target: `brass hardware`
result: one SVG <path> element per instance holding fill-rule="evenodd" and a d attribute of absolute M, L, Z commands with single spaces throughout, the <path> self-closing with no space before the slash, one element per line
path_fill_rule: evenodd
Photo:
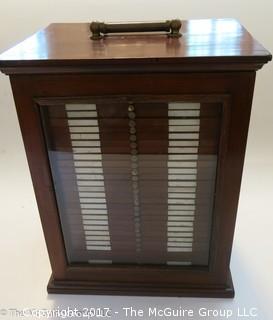
<path fill-rule="evenodd" d="M 128 110 L 129 111 L 134 111 L 134 106 L 133 105 L 129 105 Z"/>
<path fill-rule="evenodd" d="M 177 19 L 172 20 L 168 20 L 164 22 L 140 23 L 126 23 L 108 24 L 101 22 L 94 21 L 90 25 L 90 31 L 92 32 L 91 39 L 96 40 L 102 39 L 106 34 L 117 33 L 123 33 L 146 32 L 166 32 L 167 36 L 173 38 L 177 38 L 181 37 L 181 33 L 179 31 L 181 27 L 181 21 Z"/>
<path fill-rule="evenodd" d="M 138 184 L 134 182 L 133 184 L 132 182 L 132 185 L 133 189 L 137 189 L 138 188 Z"/>
<path fill-rule="evenodd" d="M 130 128 L 131 127 L 135 127 L 136 124 L 134 120 L 130 120 L 129 123 Z"/>
<path fill-rule="evenodd" d="M 128 116 L 130 119 L 135 119 L 136 116 L 134 112 L 130 112 L 129 111 Z"/>

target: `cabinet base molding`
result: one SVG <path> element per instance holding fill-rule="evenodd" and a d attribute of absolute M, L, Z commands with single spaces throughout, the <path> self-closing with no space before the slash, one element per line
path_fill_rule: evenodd
<path fill-rule="evenodd" d="M 200 286 L 171 286 L 173 285 L 165 286 L 161 285 L 161 286 L 147 283 L 143 285 L 135 283 L 129 283 L 125 284 L 121 283 L 100 283 L 88 281 L 55 280 L 51 275 L 47 289 L 48 293 L 53 294 L 74 294 L 117 295 L 146 296 L 152 296 L 195 297 L 224 298 L 234 298 L 234 289 L 230 271 L 226 287 Z"/>

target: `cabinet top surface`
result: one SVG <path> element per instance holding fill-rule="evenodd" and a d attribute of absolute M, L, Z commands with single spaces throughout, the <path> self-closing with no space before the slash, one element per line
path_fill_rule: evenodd
<path fill-rule="evenodd" d="M 68 66 L 73 67 L 108 64 L 143 63 L 194 64 L 237 63 L 259 64 L 258 68 L 271 59 L 271 54 L 258 42 L 254 39 L 240 23 L 233 19 L 206 19 L 202 20 L 196 20 L 182 21 L 181 33 L 183 37 L 177 38 L 169 38 L 164 34 L 111 35 L 96 41 L 90 39 L 89 23 L 55 23 L 40 31 L 0 55 L 0 69 L 7 73 L 13 73 L 6 68 L 12 68 L 15 74 L 15 69 L 28 67 L 37 68 Z"/>

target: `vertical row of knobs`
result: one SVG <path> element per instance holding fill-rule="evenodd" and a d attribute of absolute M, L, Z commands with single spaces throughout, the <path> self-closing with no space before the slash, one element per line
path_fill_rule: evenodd
<path fill-rule="evenodd" d="M 135 108 L 133 104 L 128 105 L 129 130 L 129 136 L 131 156 L 131 174 L 132 184 L 133 200 L 134 220 L 135 224 L 136 246 L 136 252 L 141 252 L 141 237 L 140 214 L 139 192 L 138 177 L 138 153 L 137 138 L 136 133 L 137 133 L 135 117 L 136 118 Z"/>

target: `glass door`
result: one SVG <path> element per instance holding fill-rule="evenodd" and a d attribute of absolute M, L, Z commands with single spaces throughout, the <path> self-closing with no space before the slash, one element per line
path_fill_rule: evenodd
<path fill-rule="evenodd" d="M 168 101 L 162 98 L 131 99 L 121 98 L 69 101 L 60 101 L 41 107 L 41 111 L 48 152 L 67 256 L 69 263 L 108 264 L 146 264 L 178 266 L 207 266 L 209 262 L 209 253 L 220 135 L 222 104 L 191 101 L 185 101 L 181 98 Z"/>

